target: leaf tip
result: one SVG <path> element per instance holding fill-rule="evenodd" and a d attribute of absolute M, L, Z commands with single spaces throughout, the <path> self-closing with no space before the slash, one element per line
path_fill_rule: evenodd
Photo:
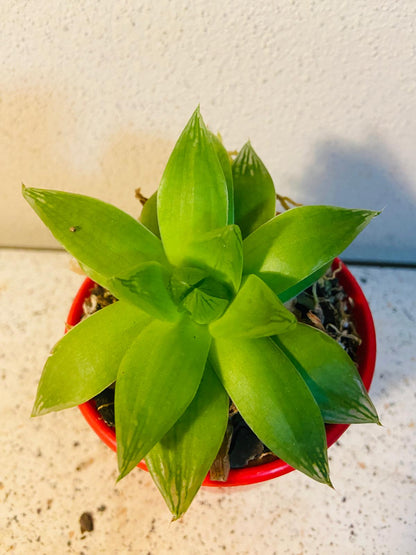
<path fill-rule="evenodd" d="M 26 187 L 22 182 L 22 194 L 25 199 L 36 211 L 35 207 L 46 203 L 45 194 L 47 191 L 43 189 L 38 189 L 30 187 Z"/>
<path fill-rule="evenodd" d="M 38 391 L 33 405 L 30 417 L 35 417 L 40 416 L 47 413 L 51 411 L 51 409 L 45 409 L 44 403 L 43 401 L 43 397 L 40 393 L 40 384 L 38 387 Z"/>
<path fill-rule="evenodd" d="M 321 483 L 329 486 L 333 488 L 332 483 L 330 477 L 330 473 L 327 455 L 327 449 L 325 449 L 324 456 L 321 456 L 319 460 L 315 462 L 312 466 L 312 472 L 308 472 L 308 475 L 312 478 Z"/>
<path fill-rule="evenodd" d="M 118 461 L 119 475 L 116 480 L 116 484 L 117 483 L 126 476 L 137 466 L 137 462 L 135 461 L 130 460 L 126 459 L 120 455 L 120 451 L 118 449 L 117 451 Z M 116 426 L 117 428 L 117 424 L 116 422 Z"/>
<path fill-rule="evenodd" d="M 200 104 L 198 104 L 191 117 L 191 122 L 195 124 L 196 123 L 201 126 L 201 122 L 203 126 L 204 125 L 202 117 L 200 108 Z"/>
<path fill-rule="evenodd" d="M 185 511 L 179 512 L 175 512 L 177 511 L 173 512 L 172 511 L 172 516 L 171 523 L 174 522 L 175 522 L 181 518 L 183 516 L 184 512 Z"/>
<path fill-rule="evenodd" d="M 36 406 L 36 404 L 32 409 L 30 416 L 32 418 L 39 416 L 40 416 L 40 414 Z"/>
<path fill-rule="evenodd" d="M 177 146 L 181 140 L 185 138 L 190 139 L 197 142 L 202 138 L 200 137 L 208 134 L 208 130 L 201 114 L 200 109 L 199 103 L 196 109 L 195 109 L 190 118 L 182 133 L 176 146 Z"/>
<path fill-rule="evenodd" d="M 328 485 L 331 489 L 335 491 L 335 487 L 334 486 L 328 476 L 328 482 L 327 480 L 326 485 Z"/>
<path fill-rule="evenodd" d="M 53 408 L 45 408 L 44 404 L 39 400 L 37 399 L 34 404 L 31 414 L 30 413 L 31 418 L 40 416 L 50 413 L 48 412 L 52 412 Z"/>
<path fill-rule="evenodd" d="M 384 209 L 380 210 L 359 210 L 363 219 L 363 225 L 365 226 L 369 224 L 372 220 L 382 214 L 383 210 Z"/>
<path fill-rule="evenodd" d="M 310 474 L 310 476 L 317 481 L 334 489 L 333 485 L 330 478 L 330 474 L 327 456 L 325 456 L 325 460 L 320 461 L 313 466 L 313 474 Z"/>
<path fill-rule="evenodd" d="M 373 210 L 369 211 L 369 215 L 371 219 L 376 217 L 382 214 L 384 210 L 384 208 L 380 210 Z"/>
<path fill-rule="evenodd" d="M 26 200 L 30 202 L 31 197 L 32 199 L 33 193 L 33 189 L 26 187 L 23 182 L 21 185 L 21 190 L 22 194 L 25 199 Z"/>
<path fill-rule="evenodd" d="M 120 482 L 129 472 L 130 470 L 129 465 L 126 463 L 125 463 L 120 466 L 120 463 L 119 466 L 119 474 L 117 478 L 116 479 L 116 483 Z"/>
<path fill-rule="evenodd" d="M 127 476 L 127 475 L 132 469 L 128 464 L 124 464 L 120 469 L 119 467 L 119 474 L 117 478 L 116 479 L 116 484 L 120 482 L 123 478 Z"/>
<path fill-rule="evenodd" d="M 248 156 L 250 154 L 254 152 L 250 139 L 248 139 L 244 144 L 241 149 L 239 155 L 243 156 L 244 155 Z"/>

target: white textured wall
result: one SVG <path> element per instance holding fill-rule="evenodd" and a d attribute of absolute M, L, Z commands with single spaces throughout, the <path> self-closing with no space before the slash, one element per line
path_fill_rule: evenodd
<path fill-rule="evenodd" d="M 0 180 L 1 201 L 0 244 L 5 245 L 54 246 L 54 241 L 20 198 L 20 184 L 84 192 L 111 202 L 136 215 L 140 210 L 132 190 L 140 185 L 146 193 L 155 189 L 173 143 L 196 105 L 200 102 L 203 115 L 213 130 L 220 130 L 228 147 L 237 149 L 249 137 L 270 170 L 278 191 L 306 203 L 327 203 L 379 209 L 385 206 L 385 212 L 347 253 L 349 258 L 416 262 L 416 62 L 416 1 L 341 0 L 256 2 L 250 1 L 111 1 L 3 0 L 0 27 Z"/>

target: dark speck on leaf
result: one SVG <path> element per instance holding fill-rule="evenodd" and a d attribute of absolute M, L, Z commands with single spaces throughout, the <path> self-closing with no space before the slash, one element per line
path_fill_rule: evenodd
<path fill-rule="evenodd" d="M 79 231 L 80 227 L 78 226 L 72 226 L 69 228 L 71 232 L 74 232 Z"/>

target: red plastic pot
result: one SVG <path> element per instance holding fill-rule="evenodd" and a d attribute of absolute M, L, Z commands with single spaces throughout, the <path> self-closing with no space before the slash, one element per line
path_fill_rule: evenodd
<path fill-rule="evenodd" d="M 333 269 L 340 267 L 341 269 L 337 276 L 349 297 L 353 300 L 352 314 L 357 331 L 362 340 L 357 356 L 360 375 L 367 390 L 370 388 L 374 372 L 376 355 L 376 340 L 374 324 L 368 303 L 358 283 L 345 265 L 338 259 L 334 259 Z M 203 485 L 220 487 L 245 485 L 265 481 L 288 473 L 295 470 L 281 459 L 261 465 L 231 470 L 227 482 L 218 482 L 210 480 L 208 475 L 204 481 Z M 116 451 L 116 439 L 114 429 L 107 426 L 101 418 L 92 400 L 79 406 L 82 413 L 88 423 L 99 437 L 112 449 Z M 88 277 L 83 283 L 74 300 L 67 318 L 68 327 L 79 323 L 83 313 L 82 306 L 84 301 L 89 295 L 90 291 L 95 284 Z M 332 424 L 326 426 L 328 448 L 347 430 L 348 425 Z M 143 469 L 148 470 L 143 460 L 138 466 Z"/>

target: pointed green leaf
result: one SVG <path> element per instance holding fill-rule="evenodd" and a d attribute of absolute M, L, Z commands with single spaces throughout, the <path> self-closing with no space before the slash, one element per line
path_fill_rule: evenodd
<path fill-rule="evenodd" d="M 296 367 L 310 389 L 321 410 L 325 422 L 332 423 L 358 423 L 379 422 L 377 412 L 371 401 L 354 364 L 348 355 L 338 343 L 326 334 L 310 326 L 299 324 L 294 331 L 273 338 L 277 344 L 286 354 Z"/>
<path fill-rule="evenodd" d="M 290 361 L 270 338 L 252 339 L 235 339 L 229 340 L 222 338 L 213 340 L 210 356 L 214 368 L 228 393 L 243 417 L 253 431 L 270 450 L 292 466 L 318 481 L 329 484 L 325 428 L 319 408 L 304 381 Z"/>
<path fill-rule="evenodd" d="M 210 132 L 210 136 L 216 153 L 222 168 L 226 182 L 227 186 L 228 196 L 228 223 L 230 224 L 234 223 L 234 203 L 233 180 L 230 157 L 221 140 L 218 136 Z"/>
<path fill-rule="evenodd" d="M 276 208 L 276 195 L 274 185 L 271 176 L 249 142 L 247 142 L 240 151 L 233 163 L 232 170 L 234 189 L 234 211 L 235 223 L 239 225 L 241 229 L 243 237 L 246 237 L 261 225 L 275 216 Z"/>
<path fill-rule="evenodd" d="M 199 326 L 186 317 L 178 322 L 170 323 L 159 320 L 152 321 L 143 331 L 127 352 L 121 363 L 117 377 L 115 393 L 115 414 L 118 458 L 120 473 L 119 479 L 131 471 L 150 450 L 168 431 L 184 412 L 192 400 L 199 386 L 205 366 L 210 343 L 210 337 L 206 327 Z"/>
<path fill-rule="evenodd" d="M 106 278 L 125 273 L 140 263 L 153 260 L 163 264 L 167 263 L 161 241 L 140 223 L 126 213 L 111 205 L 90 197 L 57 191 L 28 188 L 23 188 L 23 195 L 41 219 L 49 228 L 55 237 L 80 263 L 90 277 L 102 285 L 106 286 Z"/>
<path fill-rule="evenodd" d="M 166 267 L 156 262 L 148 262 L 138 266 L 135 270 L 123 277 L 113 277 L 108 280 L 108 286 L 110 290 L 116 297 L 132 303 L 151 315 L 156 318 L 174 321 L 179 318 L 179 312 L 168 290 L 170 274 Z"/>
<path fill-rule="evenodd" d="M 158 222 L 157 217 L 157 191 L 151 195 L 151 196 L 145 203 L 142 209 L 140 217 L 140 222 L 156 236 L 160 238 L 160 234 Z"/>
<path fill-rule="evenodd" d="M 296 318 L 283 304 L 268 286 L 259 278 L 253 274 L 248 276 L 239 292 L 222 317 L 210 324 L 210 332 L 213 337 L 236 337 L 255 338 L 269 336 L 286 332 L 292 330 L 296 325 Z"/>
<path fill-rule="evenodd" d="M 152 477 L 164 498 L 175 520 L 185 513 L 200 487 L 222 443 L 228 420 L 229 399 L 227 394 L 209 364 L 207 364 L 200 386 L 193 400 L 182 416 L 163 438 L 148 454 L 145 460 Z"/>
<path fill-rule="evenodd" d="M 189 244 L 186 258 L 183 263 L 187 266 L 194 266 L 206 270 L 210 275 L 219 280 L 228 283 L 235 292 L 238 290 L 241 280 L 243 264 L 242 241 L 240 229 L 235 225 L 230 225 L 205 233 L 201 238 Z"/>
<path fill-rule="evenodd" d="M 294 208 L 277 216 L 263 225 L 243 241 L 244 274 L 254 273 L 263 279 L 284 303 L 310 285 L 309 278 L 316 281 L 335 257 L 339 255 L 379 212 L 349 209 L 327 206 L 305 206 Z"/>
<path fill-rule="evenodd" d="M 197 108 L 183 131 L 169 159 L 158 190 L 157 209 L 160 233 L 167 256 L 171 263 L 179 266 L 187 256 L 188 245 L 191 241 L 196 240 L 208 231 L 226 226 L 228 217 L 228 205 L 227 188 L 224 174 L 214 148 L 208 131 Z"/>
<path fill-rule="evenodd" d="M 45 365 L 38 387 L 37 395 L 33 410 L 32 416 L 36 416 L 78 405 L 87 401 L 99 393 L 115 381 L 120 362 L 126 350 L 141 331 L 151 320 L 148 314 L 135 307 L 120 301 L 109 306 L 97 312 L 75 326 L 55 345 Z"/>

